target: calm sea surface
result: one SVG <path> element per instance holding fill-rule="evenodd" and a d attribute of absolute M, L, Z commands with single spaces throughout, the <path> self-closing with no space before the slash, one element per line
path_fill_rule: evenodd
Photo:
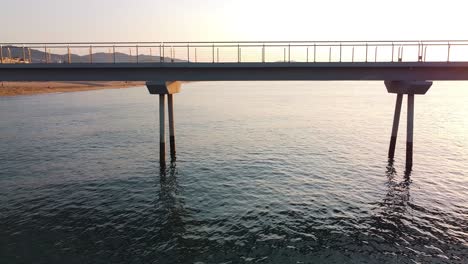
<path fill-rule="evenodd" d="M 0 263 L 468 263 L 468 82 L 436 82 L 426 96 L 415 96 L 415 115 L 414 168 L 408 180 L 404 174 L 406 115 L 406 97 L 404 102 L 395 163 L 388 165 L 387 156 L 395 99 L 395 95 L 389 95 L 381 82 L 221 82 L 186 84 L 175 99 L 178 162 L 161 174 L 158 162 L 158 98 L 147 93 L 146 88 L 111 90 L 0 98 Z"/>

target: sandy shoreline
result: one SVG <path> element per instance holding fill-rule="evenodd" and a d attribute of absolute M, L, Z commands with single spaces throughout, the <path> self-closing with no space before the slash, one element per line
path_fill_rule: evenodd
<path fill-rule="evenodd" d="M 131 87 L 143 86 L 146 84 L 143 82 L 0 82 L 0 96 L 11 96 L 28 95 L 49 93 L 66 92 L 72 92 L 93 90 L 108 89 L 130 88 Z"/>

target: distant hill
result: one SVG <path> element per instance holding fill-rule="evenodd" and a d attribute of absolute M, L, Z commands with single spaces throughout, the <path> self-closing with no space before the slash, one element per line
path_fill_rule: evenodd
<path fill-rule="evenodd" d="M 68 63 L 68 54 L 62 54 L 46 53 L 43 51 L 32 48 L 32 49 L 14 46 L 3 46 L 2 48 L 3 58 L 8 58 L 11 56 L 12 61 L 23 59 L 25 55 L 26 61 L 31 60 L 32 63 L 42 63 L 46 62 L 46 56 L 49 63 Z M 110 63 L 114 62 L 114 57 L 113 53 L 98 52 L 92 54 L 92 59 L 93 63 Z M 129 62 L 133 63 L 137 63 L 137 57 L 116 51 L 115 56 L 115 61 L 119 63 Z M 81 56 L 76 54 L 71 54 L 70 57 L 72 63 L 89 63 L 91 59 L 89 54 Z M 139 55 L 138 58 L 138 62 L 160 62 L 160 56 Z M 171 58 L 164 57 L 164 62 L 171 62 Z M 184 60 L 174 59 L 174 62 L 185 62 Z M 24 56 L 23 55 L 23 49 L 24 51 Z"/>

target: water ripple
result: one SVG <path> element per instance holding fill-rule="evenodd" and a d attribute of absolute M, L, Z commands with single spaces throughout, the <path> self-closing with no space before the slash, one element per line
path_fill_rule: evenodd
<path fill-rule="evenodd" d="M 404 172 L 404 136 L 398 139 L 396 160 L 390 164 L 385 159 L 395 97 L 387 95 L 381 83 L 295 83 L 295 93 L 285 92 L 283 83 L 257 83 L 248 83 L 188 83 L 184 92 L 176 97 L 178 162 L 161 172 L 157 164 L 156 99 L 146 94 L 145 88 L 130 90 L 111 90 L 2 99 L 0 103 L 0 165 L 0 263 L 338 263 L 465 263 L 468 258 L 468 142 L 466 126 L 468 93 L 452 84 L 440 83 L 444 90 L 451 89 L 457 97 L 433 88 L 430 95 L 418 97 L 414 171 L 409 175 Z M 210 101 L 215 89 L 218 99 Z M 242 94 L 244 100 L 232 100 Z"/>

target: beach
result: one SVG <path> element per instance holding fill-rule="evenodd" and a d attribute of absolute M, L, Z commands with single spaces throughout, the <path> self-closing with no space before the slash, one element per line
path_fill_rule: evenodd
<path fill-rule="evenodd" d="M 140 86 L 144 85 L 144 82 L 128 82 L 117 81 L 113 82 L 0 82 L 0 96 L 11 96 L 28 95 L 49 93 L 53 93 L 72 92 L 93 90 L 106 89 L 111 89 L 128 88 Z"/>

